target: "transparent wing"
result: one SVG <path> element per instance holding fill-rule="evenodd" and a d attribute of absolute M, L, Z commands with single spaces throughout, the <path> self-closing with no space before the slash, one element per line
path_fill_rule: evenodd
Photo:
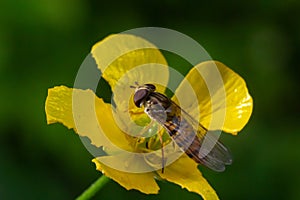
<path fill-rule="evenodd" d="M 170 107 L 166 111 L 168 116 L 172 116 L 172 119 L 163 124 L 164 127 L 168 132 L 175 142 L 186 154 L 197 162 L 215 171 L 221 172 L 225 170 L 225 166 L 232 164 L 232 158 L 231 154 L 227 148 L 218 140 L 221 131 L 209 131 L 186 112 L 180 108 L 177 104 L 172 101 Z"/>
<path fill-rule="evenodd" d="M 228 165 L 232 163 L 231 155 L 227 148 L 218 140 L 218 131 L 209 131 L 196 120 L 192 117 L 185 111 L 179 107 L 176 103 L 169 99 L 161 93 L 155 92 L 151 94 L 151 98 L 153 98 L 160 103 L 150 105 L 146 110 L 147 114 L 153 119 L 161 125 L 166 130 L 173 140 L 186 154 L 197 162 L 215 171 L 225 171 L 225 165 Z"/>
<path fill-rule="evenodd" d="M 198 155 L 200 159 L 200 163 L 206 166 L 215 171 L 220 171 L 220 172 L 225 170 L 225 165 L 230 165 L 232 162 L 232 157 L 230 151 L 217 139 L 216 135 L 217 134 L 221 134 L 217 131 L 215 135 L 214 131 L 208 131 L 205 135 L 203 141 L 202 139 L 202 144 Z"/>

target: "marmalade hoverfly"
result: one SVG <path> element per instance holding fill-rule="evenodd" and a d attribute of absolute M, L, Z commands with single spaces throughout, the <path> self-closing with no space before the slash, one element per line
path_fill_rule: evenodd
<path fill-rule="evenodd" d="M 146 84 L 136 87 L 130 86 L 135 89 L 133 100 L 135 105 L 140 108 L 140 107 L 144 106 L 144 112 L 153 120 L 163 127 L 168 133 L 172 139 L 179 147 L 179 148 L 195 161 L 215 171 L 221 172 L 225 170 L 225 165 L 230 165 L 232 162 L 232 158 L 230 153 L 226 147 L 219 141 L 216 138 L 212 131 L 209 131 L 182 109 L 168 97 L 156 91 L 156 87 L 152 84 Z M 164 169 L 164 154 L 162 148 L 162 173 Z M 206 140 L 206 145 L 203 145 L 204 139 Z"/>

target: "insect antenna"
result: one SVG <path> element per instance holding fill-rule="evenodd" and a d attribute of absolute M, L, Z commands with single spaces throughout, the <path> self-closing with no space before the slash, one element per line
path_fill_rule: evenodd
<path fill-rule="evenodd" d="M 138 82 L 137 81 L 133 82 L 135 83 L 135 86 L 131 85 L 130 84 L 130 88 L 135 89 L 139 86 Z"/>

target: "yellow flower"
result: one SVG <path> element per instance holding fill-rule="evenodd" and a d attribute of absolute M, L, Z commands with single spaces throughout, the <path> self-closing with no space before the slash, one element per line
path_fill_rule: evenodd
<path fill-rule="evenodd" d="M 142 127 L 149 124 L 150 120 L 141 108 L 135 108 L 132 98 L 133 91 L 128 87 L 136 82 L 141 83 L 154 83 L 157 87 L 158 92 L 164 93 L 169 77 L 167 62 L 161 53 L 154 45 L 143 39 L 132 35 L 120 34 L 110 36 L 94 45 L 91 52 L 103 77 L 110 84 L 113 94 L 113 100 L 115 107 L 96 96 L 92 90 L 84 90 L 59 86 L 49 89 L 45 107 L 48 124 L 61 123 L 81 136 L 85 136 L 89 138 L 93 146 L 102 147 L 106 154 L 93 159 L 97 169 L 110 178 L 117 182 L 128 190 L 135 189 L 147 194 L 156 194 L 160 190 L 154 178 L 164 179 L 179 185 L 189 191 L 197 193 L 205 199 L 218 199 L 217 195 L 198 169 L 197 163 L 184 154 L 166 166 L 163 173 L 152 161 L 160 162 L 159 155 L 160 142 L 156 135 L 147 138 L 138 136 L 152 135 L 160 131 L 164 139 L 164 145 L 170 144 L 171 139 L 155 124 L 150 130 Z M 248 92 L 246 85 L 243 79 L 223 64 L 215 61 L 209 61 L 198 64 L 190 71 L 174 93 L 172 100 L 176 102 L 195 118 L 199 118 L 201 124 L 210 129 L 219 129 L 234 135 L 244 127 L 249 120 L 252 110 L 252 99 Z M 217 69 L 223 87 L 214 84 L 211 89 L 207 84 L 210 80 L 200 75 L 212 73 L 207 69 Z M 193 89 L 195 99 L 186 97 L 189 93 L 189 88 Z M 153 153 L 150 158 L 140 153 Z M 133 168 L 141 173 L 133 173 Z M 143 135 L 135 135 L 141 131 Z M 170 153 L 166 149 L 166 154 Z"/>

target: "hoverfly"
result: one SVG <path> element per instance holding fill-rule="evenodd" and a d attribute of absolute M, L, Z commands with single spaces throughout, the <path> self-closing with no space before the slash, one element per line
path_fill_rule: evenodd
<path fill-rule="evenodd" d="M 225 165 L 230 165 L 232 162 L 232 158 L 230 153 L 226 147 L 219 141 L 215 137 L 212 131 L 208 131 L 205 127 L 200 124 L 168 97 L 156 91 L 156 87 L 152 84 L 145 84 L 137 87 L 131 86 L 131 87 L 136 89 L 133 98 L 134 103 L 138 108 L 144 107 L 144 111 L 149 117 L 160 125 L 165 129 L 172 139 L 179 147 L 184 152 L 195 161 L 215 171 L 220 172 L 225 170 Z M 163 148 L 162 151 L 162 173 L 164 169 L 164 159 Z M 207 140 L 209 145 L 203 145 L 204 140 Z M 197 128 L 195 129 L 195 124 Z"/>

